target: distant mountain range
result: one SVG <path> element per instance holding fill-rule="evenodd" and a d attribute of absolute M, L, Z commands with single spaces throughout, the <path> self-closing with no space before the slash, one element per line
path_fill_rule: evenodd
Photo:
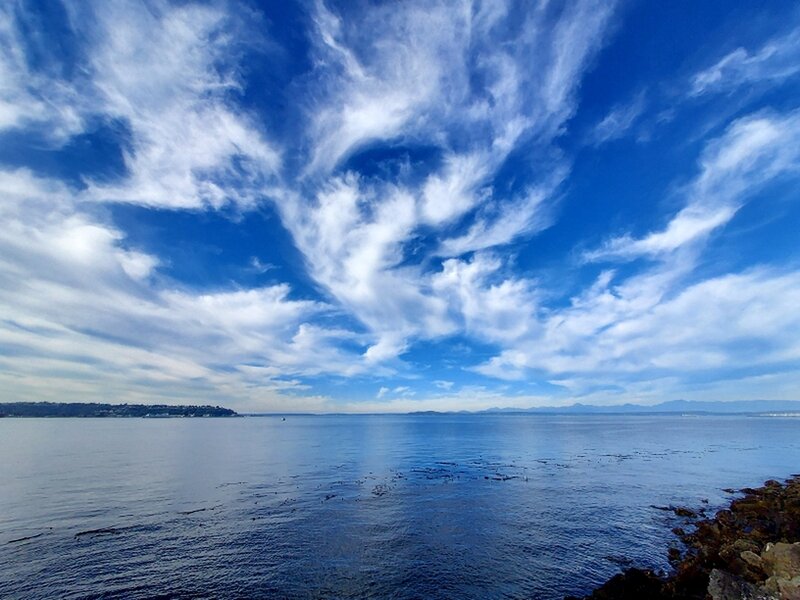
<path fill-rule="evenodd" d="M 741 401 L 698 401 L 675 400 L 647 406 L 634 404 L 603 406 L 588 405 L 578 403 L 562 407 L 540 407 L 524 409 L 516 408 L 492 408 L 479 412 L 486 413 L 539 413 L 584 414 L 679 413 L 748 414 L 781 413 L 800 413 L 800 401 L 783 401 L 763 400 Z"/>

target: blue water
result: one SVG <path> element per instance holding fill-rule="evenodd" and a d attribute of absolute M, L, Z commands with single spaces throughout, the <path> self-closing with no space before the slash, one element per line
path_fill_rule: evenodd
<path fill-rule="evenodd" d="M 667 569 L 666 549 L 676 541 L 670 530 L 681 520 L 650 505 L 724 506 L 732 497 L 720 488 L 750 486 L 800 471 L 800 419 L 743 417 L 465 415 L 301 416 L 228 419 L 0 419 L 0 598 L 132 598 L 169 597 L 250 598 L 556 598 L 588 591 L 627 564 Z"/>

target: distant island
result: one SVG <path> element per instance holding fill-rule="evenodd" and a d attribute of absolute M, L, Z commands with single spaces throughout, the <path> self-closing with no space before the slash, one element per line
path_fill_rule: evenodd
<path fill-rule="evenodd" d="M 121 418 L 125 417 L 154 418 L 177 417 L 234 417 L 239 415 L 231 409 L 216 406 L 204 406 L 186 405 L 181 406 L 161 405 L 115 404 L 91 403 L 22 402 L 0 403 L 0 417 L 100 417 Z"/>

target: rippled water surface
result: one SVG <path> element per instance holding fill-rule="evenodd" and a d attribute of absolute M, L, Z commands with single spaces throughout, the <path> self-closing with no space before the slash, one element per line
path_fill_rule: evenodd
<path fill-rule="evenodd" d="M 275 598 L 555 598 L 586 591 L 622 568 L 628 558 L 638 565 L 663 568 L 677 517 L 650 505 L 722 506 L 732 497 L 721 488 L 749 486 L 800 471 L 800 419 L 744 417 L 474 415 L 415 415 L 407 416 L 299 416 L 225 419 L 0 419 L 0 598 L 154 597 Z"/>

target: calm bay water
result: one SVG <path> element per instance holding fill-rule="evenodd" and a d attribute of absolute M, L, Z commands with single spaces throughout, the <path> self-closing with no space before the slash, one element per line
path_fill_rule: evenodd
<path fill-rule="evenodd" d="M 188 597 L 231 598 L 562 598 L 565 594 L 585 592 L 622 568 L 626 557 L 639 566 L 667 568 L 666 551 L 678 518 L 651 505 L 723 506 L 732 498 L 721 488 L 751 486 L 800 471 L 800 419 L 747 417 L 470 415 L 297 416 L 232 419 L 0 419 L 0 598 Z"/>

